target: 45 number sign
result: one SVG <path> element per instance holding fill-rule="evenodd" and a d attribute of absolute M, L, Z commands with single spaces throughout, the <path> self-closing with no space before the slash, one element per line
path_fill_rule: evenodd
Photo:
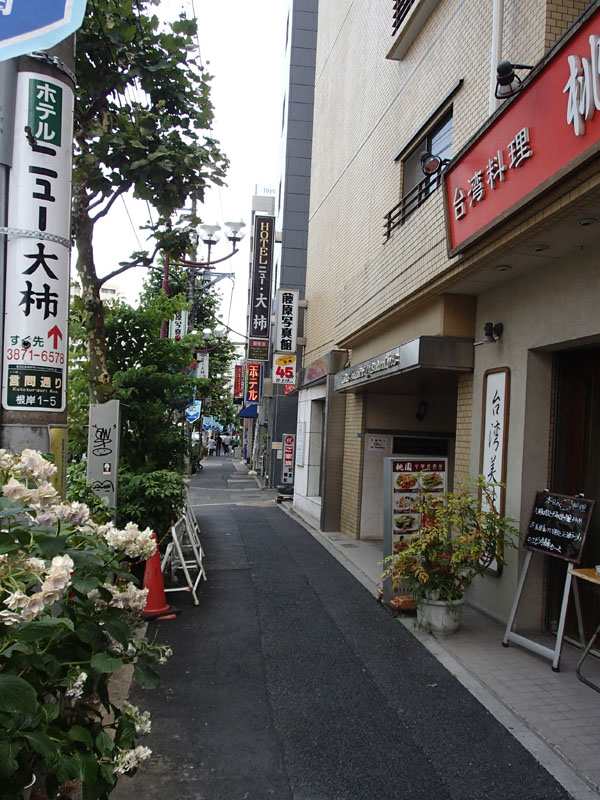
<path fill-rule="evenodd" d="M 278 384 L 291 385 L 295 385 L 296 381 L 296 354 L 278 354 L 276 353 L 274 357 L 273 370 L 273 383 Z"/>

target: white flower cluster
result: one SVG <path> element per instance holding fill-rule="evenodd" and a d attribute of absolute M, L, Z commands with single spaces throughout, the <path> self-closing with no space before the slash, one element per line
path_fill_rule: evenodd
<path fill-rule="evenodd" d="M 146 560 L 152 557 L 156 551 L 156 542 L 150 528 L 140 531 L 137 524 L 130 521 L 123 530 L 119 530 L 111 523 L 100 527 L 99 532 L 105 539 L 110 549 L 124 553 L 128 556 L 134 558 L 139 558 Z"/>
<path fill-rule="evenodd" d="M 162 650 L 161 656 L 159 657 L 158 662 L 160 664 L 165 664 L 169 658 L 173 655 L 173 651 L 170 647 L 166 646 Z"/>
<path fill-rule="evenodd" d="M 70 584 L 72 570 L 75 562 L 67 555 L 53 557 L 49 570 L 41 559 L 28 559 L 26 563 L 34 562 L 35 568 L 39 570 L 40 578 L 44 576 L 40 589 L 29 596 L 20 589 L 10 592 L 3 602 L 9 609 L 0 611 L 0 623 L 11 626 L 30 621 L 40 616 L 45 607 L 61 599 L 66 589 Z"/>
<path fill-rule="evenodd" d="M 29 488 L 12 476 L 2 487 L 2 491 L 5 497 L 24 506 L 35 506 L 43 508 L 53 503 L 59 495 L 55 488 L 49 483 L 45 481 L 40 482 L 36 488 Z"/>
<path fill-rule="evenodd" d="M 126 703 L 120 710 L 133 721 L 135 728 L 136 735 L 143 736 L 148 735 L 151 731 L 151 723 L 150 712 L 148 711 L 141 712 L 136 706 Z"/>
<path fill-rule="evenodd" d="M 114 771 L 116 775 L 124 775 L 137 767 L 141 762 L 146 760 L 151 756 L 152 752 L 150 748 L 139 746 L 131 750 L 121 751 L 114 762 Z"/>
<path fill-rule="evenodd" d="M 0 448 L 0 470 L 8 479 L 3 486 L 2 490 L 5 497 L 24 506 L 36 505 L 42 508 L 54 502 L 59 494 L 48 481 L 57 471 L 56 466 L 47 460 L 36 450 L 26 449 L 19 455 L 12 454 Z M 26 484 L 33 482 L 35 487 Z M 24 484 L 19 478 L 24 479 Z"/>
<path fill-rule="evenodd" d="M 36 514 L 36 523 L 43 525 L 53 525 L 58 521 L 63 521 L 78 526 L 83 526 L 88 523 L 90 516 L 90 512 L 87 504 L 77 502 L 55 504 L 49 507 L 42 507 Z"/>
<path fill-rule="evenodd" d="M 112 593 L 112 606 L 137 613 L 142 613 L 146 605 L 149 588 L 138 589 L 132 582 L 128 582 L 125 586 L 117 585 L 104 584 L 104 588 Z"/>
<path fill-rule="evenodd" d="M 88 677 L 87 673 L 81 671 L 71 687 L 66 690 L 65 695 L 72 699 L 78 699 L 82 696 L 85 683 Z"/>

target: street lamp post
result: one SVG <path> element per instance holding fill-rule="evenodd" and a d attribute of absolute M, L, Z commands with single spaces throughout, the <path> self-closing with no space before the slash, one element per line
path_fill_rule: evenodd
<path fill-rule="evenodd" d="M 228 260 L 239 252 L 238 244 L 244 237 L 242 230 L 245 226 L 244 221 L 237 221 L 224 222 L 226 228 L 225 235 L 232 245 L 232 252 L 218 259 L 211 260 L 211 249 L 219 240 L 218 234 L 221 230 L 219 225 L 204 224 L 200 226 L 204 233 L 202 240 L 207 247 L 208 253 L 206 261 L 197 261 L 183 259 L 179 262 L 171 261 L 168 253 L 165 255 L 162 288 L 168 296 L 169 288 L 169 274 L 170 266 L 179 266 L 187 269 L 207 271 L 214 268 L 218 264 Z M 231 273 L 213 273 L 213 280 L 207 280 L 207 275 L 203 274 L 202 288 L 207 288 L 211 286 L 223 277 L 231 277 Z M 161 329 L 161 338 L 166 338 L 168 323 L 164 320 Z M 192 300 L 196 281 L 192 280 Z"/>

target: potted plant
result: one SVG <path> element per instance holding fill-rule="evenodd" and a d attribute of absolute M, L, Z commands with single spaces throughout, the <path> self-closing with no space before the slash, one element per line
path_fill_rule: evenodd
<path fill-rule="evenodd" d="M 413 533 L 407 534 L 394 544 L 396 552 L 385 561 L 384 579 L 391 579 L 394 590 L 410 594 L 417 602 L 417 624 L 424 629 L 439 633 L 452 633 L 459 627 L 465 590 L 475 577 L 484 573 L 493 560 L 504 565 L 504 547 L 514 545 L 518 535 L 510 520 L 500 515 L 495 507 L 495 491 L 497 484 L 487 483 L 481 475 L 475 487 L 463 487 L 455 492 L 439 493 L 422 493 L 419 497 L 420 528 Z"/>

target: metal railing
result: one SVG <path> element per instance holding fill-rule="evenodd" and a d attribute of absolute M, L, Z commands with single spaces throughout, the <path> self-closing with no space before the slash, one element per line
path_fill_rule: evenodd
<path fill-rule="evenodd" d="M 437 173 L 427 176 L 408 192 L 384 217 L 385 221 L 384 226 L 386 239 L 389 239 L 393 231 L 404 223 L 407 218 L 414 212 L 441 183 L 441 170 Z"/>
<path fill-rule="evenodd" d="M 392 36 L 395 35 L 414 4 L 417 0 L 394 0 L 394 6 L 392 30 Z"/>

